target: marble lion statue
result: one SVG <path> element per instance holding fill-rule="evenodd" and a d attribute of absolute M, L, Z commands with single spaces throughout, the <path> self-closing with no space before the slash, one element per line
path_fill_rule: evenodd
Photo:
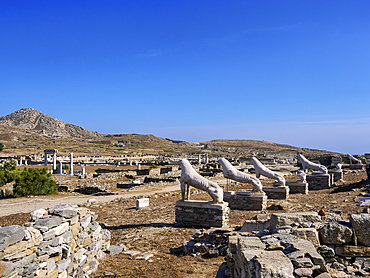
<path fill-rule="evenodd" d="M 355 163 L 362 164 L 362 161 L 361 160 L 356 158 L 350 154 L 347 154 L 348 158 L 349 157 L 351 164 L 353 160 Z"/>
<path fill-rule="evenodd" d="M 302 182 L 306 183 L 306 173 L 303 171 L 301 170 L 297 172 L 297 176 L 299 177 Z"/>
<path fill-rule="evenodd" d="M 328 173 L 328 171 L 326 167 L 322 165 L 312 162 L 305 158 L 303 155 L 299 154 L 298 153 L 298 158 L 301 162 L 303 170 L 309 169 L 318 170 L 326 174 Z"/>
<path fill-rule="evenodd" d="M 219 161 L 221 163 L 224 177 L 227 178 L 243 183 L 248 183 L 253 185 L 255 189 L 262 193 L 264 193 L 262 189 L 262 185 L 259 179 L 256 178 L 252 176 L 242 172 L 236 169 L 228 160 L 224 158 L 220 158 Z"/>
<path fill-rule="evenodd" d="M 223 189 L 216 183 L 206 179 L 196 172 L 194 168 L 191 165 L 188 160 L 184 159 L 180 159 L 181 169 L 182 167 L 180 182 L 181 188 L 182 200 L 189 200 L 190 194 L 190 186 L 206 191 L 212 198 L 214 203 L 223 203 Z"/>
<path fill-rule="evenodd" d="M 256 173 L 256 177 L 259 178 L 261 174 L 262 175 L 265 176 L 269 178 L 277 180 L 280 185 L 285 186 L 285 178 L 281 175 L 269 169 L 260 162 L 257 158 L 253 157 L 252 156 L 251 160 L 254 166 Z"/>

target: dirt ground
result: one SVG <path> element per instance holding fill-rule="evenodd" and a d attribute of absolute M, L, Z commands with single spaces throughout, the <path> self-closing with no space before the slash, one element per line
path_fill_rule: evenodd
<path fill-rule="evenodd" d="M 215 277 L 219 267 L 224 262 L 224 257 L 208 259 L 201 256 L 186 256 L 178 257 L 170 253 L 171 248 L 181 247 L 183 242 L 191 239 L 195 232 L 196 228 L 185 228 L 175 226 L 175 202 L 180 199 L 179 191 L 175 193 L 159 194 L 150 198 L 150 208 L 135 210 L 135 199 L 126 199 L 116 200 L 106 203 L 99 203 L 88 207 L 99 215 L 98 221 L 106 228 L 111 231 L 112 239 L 112 244 L 124 246 L 127 250 L 138 251 L 142 253 L 150 252 L 154 255 L 149 260 L 138 260 L 135 256 L 122 253 L 115 255 L 108 255 L 100 263 L 98 270 L 92 277 L 177 277 L 191 278 Z M 335 209 L 343 210 L 343 218 L 348 218 L 350 213 L 358 213 L 361 209 L 356 201 L 356 197 L 368 196 L 369 192 L 364 181 L 367 177 L 365 171 L 346 171 L 343 182 L 337 182 L 336 187 L 324 190 L 310 191 L 308 195 L 300 194 L 291 194 L 288 200 L 268 200 L 268 209 L 263 213 L 313 211 Z M 230 227 L 241 226 L 245 221 L 262 212 L 252 211 L 230 210 Z M 0 226 L 15 225 L 21 225 L 29 220 L 29 213 L 21 213 L 0 218 Z M 207 194 L 192 194 L 193 199 L 210 199 Z M 278 205 L 284 210 L 270 210 Z M 286 179 L 296 179 L 292 176 Z"/>

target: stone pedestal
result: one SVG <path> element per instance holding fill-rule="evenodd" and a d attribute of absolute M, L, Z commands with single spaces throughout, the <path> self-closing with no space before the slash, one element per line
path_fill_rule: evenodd
<path fill-rule="evenodd" d="M 308 182 L 309 186 L 309 190 L 313 190 L 328 189 L 331 187 L 332 181 L 332 174 L 312 174 L 306 176 L 306 181 Z"/>
<path fill-rule="evenodd" d="M 333 170 L 329 170 L 329 174 L 332 174 L 333 176 L 332 182 L 336 182 L 340 180 L 343 180 L 343 171 Z"/>
<path fill-rule="evenodd" d="M 349 166 L 349 170 L 362 170 L 364 165 L 362 164 L 350 164 Z"/>
<path fill-rule="evenodd" d="M 175 210 L 176 224 L 189 227 L 202 227 L 206 228 L 213 227 L 223 227 L 228 225 L 229 213 L 230 210 L 226 201 L 222 204 L 215 204 L 211 202 L 205 201 L 185 201 L 181 200 L 176 202 Z"/>
<path fill-rule="evenodd" d="M 250 190 L 239 190 L 241 191 L 233 192 L 235 191 L 230 191 L 224 192 L 224 201 L 228 202 L 231 209 L 244 210 L 265 210 L 267 206 L 267 195 L 263 193 L 257 192 Z"/>
<path fill-rule="evenodd" d="M 285 186 L 287 187 L 279 186 L 281 187 L 263 187 L 263 189 L 262 189 L 267 195 L 268 199 L 279 199 L 284 200 L 288 198 L 289 196 L 289 187 Z"/>
<path fill-rule="evenodd" d="M 290 187 L 289 188 L 289 193 L 292 194 L 308 194 L 308 184 L 307 182 L 297 181 L 286 181 L 286 186 Z"/>

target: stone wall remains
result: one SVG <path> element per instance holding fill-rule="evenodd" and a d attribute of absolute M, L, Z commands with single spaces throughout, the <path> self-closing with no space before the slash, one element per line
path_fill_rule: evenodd
<path fill-rule="evenodd" d="M 86 277 L 98 269 L 98 260 L 103 258 L 105 255 L 104 251 L 108 250 L 110 246 L 110 232 L 102 228 L 96 220 L 97 215 L 86 208 L 73 205 L 58 205 L 48 210 L 40 209 L 36 210 L 31 213 L 31 222 L 27 223 L 23 226 L 14 225 L 0 228 L 0 277 L 36 277 L 58 278 L 77 277 Z"/>

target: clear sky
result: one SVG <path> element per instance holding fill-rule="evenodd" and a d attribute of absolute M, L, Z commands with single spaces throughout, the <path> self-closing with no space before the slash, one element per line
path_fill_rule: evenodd
<path fill-rule="evenodd" d="M 0 0 L 0 117 L 22 108 L 32 108 L 68 123 L 76 124 L 101 133 L 137 133 L 190 141 L 205 141 L 215 139 L 253 139 L 353 154 L 362 154 L 370 151 L 370 2 L 353 0 L 300 0 L 206 1 L 198 0 L 175 1 L 147 0 L 114 1 L 74 0 L 32 1 Z"/>

